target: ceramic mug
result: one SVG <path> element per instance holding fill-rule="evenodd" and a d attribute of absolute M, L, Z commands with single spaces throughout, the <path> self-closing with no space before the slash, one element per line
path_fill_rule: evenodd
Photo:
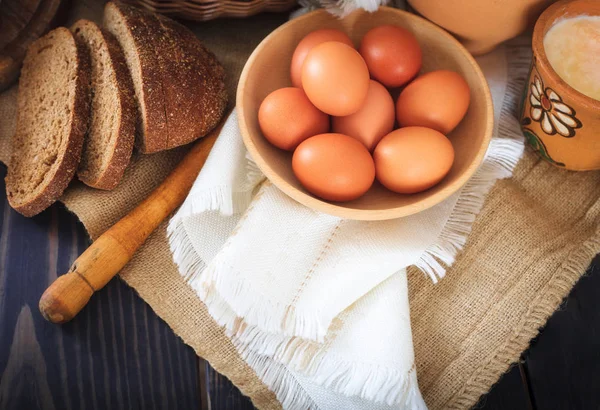
<path fill-rule="evenodd" d="M 558 20 L 582 15 L 600 16 L 600 0 L 566 0 L 555 3 L 542 14 L 535 27 L 532 41 L 533 59 L 521 106 L 521 126 L 527 141 L 545 160 L 557 166 L 579 171 L 600 169 L 600 101 L 591 98 L 577 91 L 558 76 L 551 66 L 547 58 L 543 41 L 547 32 Z"/>

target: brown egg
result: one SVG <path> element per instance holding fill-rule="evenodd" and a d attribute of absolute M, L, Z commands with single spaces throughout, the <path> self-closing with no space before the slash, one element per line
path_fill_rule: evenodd
<path fill-rule="evenodd" d="M 359 50 L 365 61 L 372 77 L 387 87 L 398 87 L 404 85 L 418 74 L 422 64 L 422 53 L 418 42 L 414 35 L 405 28 L 389 25 L 385 25 L 371 29 L 363 38 Z"/>
<path fill-rule="evenodd" d="M 348 116 L 332 118 L 332 132 L 344 134 L 352 137 L 362 142 L 369 151 L 373 151 L 378 142 L 393 129 L 395 120 L 395 109 L 393 100 L 386 88 L 376 81 L 371 80 L 365 102 L 362 108 L 355 113 Z"/>
<path fill-rule="evenodd" d="M 258 118 L 260 127 L 266 139 L 272 144 L 281 149 L 292 151 L 304 140 L 314 135 L 324 133 L 329 130 L 329 116 L 316 108 L 309 100 L 302 89 L 289 87 L 275 90 L 265 98 L 259 107 Z"/>
<path fill-rule="evenodd" d="M 416 79 L 403 90 L 398 99 L 396 107 L 397 120 L 401 127 L 414 126 L 420 126 L 434 129 L 446 135 L 452 131 L 466 115 L 470 102 L 470 90 L 468 85 L 461 75 L 452 71 L 440 70 L 424 74 Z"/>
<path fill-rule="evenodd" d="M 348 45 L 337 42 L 327 42 L 314 47 L 306 57 L 302 70 L 302 86 L 311 102 L 320 110 L 330 115 L 345 116 L 357 112 L 362 106 L 366 98 L 369 86 L 369 72 L 363 59 L 357 51 Z"/>
<path fill-rule="evenodd" d="M 306 57 L 311 49 L 316 46 L 325 42 L 334 41 L 340 42 L 354 48 L 354 46 L 350 38 L 342 31 L 334 29 L 320 29 L 310 33 L 301 40 L 296 48 L 292 57 L 290 75 L 291 73 L 291 80 L 294 87 L 302 88 L 302 83 L 301 79 L 302 71 L 302 67 Z"/>
<path fill-rule="evenodd" d="M 406 127 L 394 131 L 384 137 L 377 146 L 373 154 L 376 170 L 376 177 L 385 187 L 397 193 L 408 194 L 416 193 L 429 189 L 441 181 L 450 170 L 454 160 L 454 150 L 450 141 L 440 132 L 425 127 Z"/>
<path fill-rule="evenodd" d="M 301 143 L 293 154 L 292 165 L 294 173 L 302 185 L 311 193 L 323 199 L 331 201 L 347 201 L 355 199 L 363 195 L 371 186 L 375 177 L 375 169 L 372 157 L 365 147 L 360 142 L 353 138 L 342 134 L 329 133 L 314 136 Z"/>

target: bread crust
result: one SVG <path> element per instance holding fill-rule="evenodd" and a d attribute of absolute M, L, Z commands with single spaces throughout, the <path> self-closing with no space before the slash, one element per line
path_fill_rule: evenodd
<path fill-rule="evenodd" d="M 166 17 L 157 14 L 156 18 L 164 35 L 167 50 L 163 72 L 163 86 L 166 92 L 167 102 L 166 106 L 169 132 L 168 131 L 167 149 L 186 144 L 204 136 L 218 124 L 224 113 L 227 105 L 227 94 L 225 86 L 225 71 L 212 52 L 205 48 L 199 39 L 186 27 Z"/>
<path fill-rule="evenodd" d="M 27 71 L 27 65 L 32 63 L 35 55 L 44 45 L 48 37 L 55 33 L 62 31 L 66 32 L 73 42 L 76 51 L 75 55 L 76 73 L 73 110 L 71 112 L 71 126 L 67 138 L 66 146 L 62 152 L 59 151 L 57 159 L 58 167 L 54 170 L 54 174 L 46 184 L 45 188 L 36 195 L 23 202 L 17 203 L 11 192 L 17 187 L 11 172 L 15 162 L 19 160 L 17 151 L 11 157 L 6 182 L 7 195 L 9 204 L 18 212 L 29 218 L 43 211 L 57 200 L 68 186 L 74 175 L 79 163 L 84 138 L 89 122 L 90 98 L 90 74 L 91 70 L 89 53 L 85 45 L 75 38 L 68 29 L 61 27 L 52 31 L 32 44 L 29 49 L 25 61 L 23 72 Z M 21 113 L 17 121 L 17 130 L 13 138 L 17 137 L 20 124 L 24 119 Z"/>
<path fill-rule="evenodd" d="M 166 125 L 160 145 L 146 135 L 146 147 L 142 152 L 149 153 L 172 148 L 189 143 L 205 135 L 218 124 L 224 113 L 227 105 L 227 94 L 225 86 L 225 71 L 212 53 L 205 48 L 197 37 L 186 27 L 166 17 L 119 3 L 108 3 L 106 7 L 113 7 L 124 15 L 129 16 L 128 24 L 140 26 L 138 32 L 148 34 L 140 37 L 139 43 L 146 53 L 150 51 L 155 53 L 156 71 L 157 75 L 153 79 L 158 79 L 161 85 L 164 115 Z M 144 76 L 142 81 L 146 82 L 148 76 Z"/>
<path fill-rule="evenodd" d="M 153 153 L 166 149 L 167 133 L 167 123 L 165 111 L 165 101 L 160 69 L 153 46 L 153 35 L 146 22 L 147 18 L 146 13 L 134 7 L 116 2 L 107 2 L 104 11 L 105 27 L 108 27 L 106 23 L 106 16 L 110 13 L 118 13 L 126 23 L 129 32 L 134 42 L 139 59 L 142 81 L 143 100 L 145 111 L 138 105 L 139 119 L 138 123 L 136 144 L 142 153 Z M 143 127 L 142 116 L 145 116 L 145 127 Z M 126 46 L 121 43 L 122 48 Z M 116 36 L 115 32 L 111 33 Z"/>
<path fill-rule="evenodd" d="M 92 22 L 85 20 L 79 20 L 70 30 L 75 31 L 79 26 L 87 25 L 95 31 L 105 44 L 108 51 L 110 68 L 115 74 L 117 86 L 117 93 L 119 116 L 119 123 L 117 129 L 117 137 L 113 144 L 108 147 L 109 152 L 105 155 L 109 156 L 107 164 L 98 177 L 94 175 L 88 175 L 80 170 L 78 172 L 79 179 L 86 184 L 94 188 L 108 190 L 114 189 L 118 185 L 131 158 L 135 137 L 135 128 L 137 117 L 137 111 L 133 94 L 133 83 L 128 70 L 123 52 L 116 38 L 107 31 L 102 29 Z M 88 47 L 89 53 L 94 52 Z M 91 115 L 99 115 L 97 112 Z"/>

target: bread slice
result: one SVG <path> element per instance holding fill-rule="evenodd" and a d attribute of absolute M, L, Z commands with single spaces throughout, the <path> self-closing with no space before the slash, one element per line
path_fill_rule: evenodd
<path fill-rule="evenodd" d="M 12 141 L 12 153 L 6 178 L 7 201 L 17 211 L 26 216 L 36 215 L 57 200 L 68 185 L 75 173 L 80 159 L 84 136 L 87 130 L 90 104 L 90 66 L 89 55 L 85 46 L 79 43 L 67 28 L 57 28 L 33 43 L 29 48 L 24 61 L 19 84 L 17 124 Z"/>
<path fill-rule="evenodd" d="M 126 61 L 133 83 L 138 108 L 137 137 L 136 144 L 142 153 L 152 153 L 166 149 L 167 133 L 167 125 L 164 96 L 159 66 L 153 44 L 153 38 L 156 34 L 151 31 L 144 21 L 147 20 L 147 14 L 134 7 L 119 3 L 107 2 L 104 11 L 103 24 L 106 30 L 115 36 L 123 49 Z"/>
<path fill-rule="evenodd" d="M 86 20 L 79 20 L 70 28 L 76 37 L 87 45 L 91 58 L 91 81 L 92 93 L 90 126 L 85 138 L 81 160 L 77 173 L 80 180 L 91 187 L 108 190 L 115 188 L 119 183 L 130 160 L 135 138 L 135 126 L 137 111 L 134 99 L 133 85 L 121 47 L 113 35 L 101 29 L 93 22 Z"/>
<path fill-rule="evenodd" d="M 166 128 L 160 140 L 155 142 L 147 135 L 143 136 L 145 147 L 149 145 L 168 149 L 189 143 L 205 135 L 218 123 L 224 112 L 227 104 L 227 97 L 224 80 L 225 73 L 223 68 L 212 53 L 208 51 L 191 31 L 170 19 L 118 3 L 108 3 L 105 8 L 104 23 L 111 32 L 138 32 L 139 41 L 131 41 L 135 36 L 117 36 L 125 50 L 126 58 L 134 60 L 128 62 L 135 83 L 138 76 L 142 85 L 148 80 L 142 71 L 137 69 L 138 65 L 135 59 L 138 55 L 148 56 L 150 51 L 155 53 L 154 59 L 148 58 L 160 83 Z M 132 45 L 136 47 L 136 52 L 130 49 Z M 139 103 L 141 93 L 136 93 Z M 147 149 L 143 152 L 155 152 Z"/>

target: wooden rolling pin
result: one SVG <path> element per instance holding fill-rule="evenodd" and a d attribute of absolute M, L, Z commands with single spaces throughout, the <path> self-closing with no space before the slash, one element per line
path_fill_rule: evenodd
<path fill-rule="evenodd" d="M 57 278 L 42 295 L 39 304 L 40 313 L 49 321 L 58 324 L 68 322 L 86 306 L 93 293 L 101 289 L 125 266 L 148 237 L 161 223 L 161 222 L 183 202 L 205 162 L 228 116 L 228 113 L 220 124 L 208 135 L 196 143 L 180 163 L 152 193 L 133 210 L 94 241 L 77 259 L 67 273 Z"/>

